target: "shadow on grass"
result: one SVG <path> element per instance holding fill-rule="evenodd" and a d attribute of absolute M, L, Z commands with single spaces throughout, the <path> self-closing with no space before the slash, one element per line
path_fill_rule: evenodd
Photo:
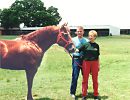
<path fill-rule="evenodd" d="M 47 97 L 44 98 L 39 98 L 34 100 L 55 100 Z"/>
<path fill-rule="evenodd" d="M 108 99 L 108 96 L 103 95 L 105 96 L 103 96 L 99 95 L 99 100 L 104 100 Z M 92 92 L 89 92 L 87 96 L 87 99 L 91 98 L 92 100 L 94 97 Z M 82 94 L 80 94 L 76 96 L 76 100 L 79 100 L 77 99 L 82 98 Z"/>

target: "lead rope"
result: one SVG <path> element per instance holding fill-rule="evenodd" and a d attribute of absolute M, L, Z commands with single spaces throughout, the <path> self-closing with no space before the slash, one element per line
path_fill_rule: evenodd
<path fill-rule="evenodd" d="M 82 65 L 81 65 L 75 61 L 74 61 L 81 69 L 82 67 Z M 72 59 L 73 59 L 72 55 L 65 49 L 71 58 Z"/>

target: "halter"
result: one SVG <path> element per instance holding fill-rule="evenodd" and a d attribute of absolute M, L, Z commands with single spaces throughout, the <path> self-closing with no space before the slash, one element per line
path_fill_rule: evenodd
<path fill-rule="evenodd" d="M 64 33 L 62 31 L 61 33 L 59 29 L 59 33 L 57 37 L 57 42 L 56 42 L 57 44 L 60 40 L 61 38 L 65 43 L 64 49 L 65 47 L 65 50 L 67 46 L 71 43 L 72 43 L 69 37 L 69 41 L 68 41 L 64 38 L 62 34 Z"/>
<path fill-rule="evenodd" d="M 59 33 L 57 37 L 57 44 L 60 40 L 61 39 L 65 42 L 66 42 L 65 46 L 63 47 L 67 50 L 66 51 L 73 60 L 73 58 L 71 54 L 70 54 L 66 48 L 70 43 L 72 43 L 69 38 L 69 41 L 65 40 L 65 38 L 61 35 L 64 33 L 59 31 Z M 75 60 L 75 62 L 81 69 L 82 67 L 82 65 L 78 64 Z"/>

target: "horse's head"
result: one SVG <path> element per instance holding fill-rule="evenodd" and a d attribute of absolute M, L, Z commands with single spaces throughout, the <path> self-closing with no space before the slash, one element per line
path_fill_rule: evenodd
<path fill-rule="evenodd" d="M 67 24 L 63 24 L 60 29 L 57 39 L 57 44 L 58 44 L 63 47 L 70 53 L 74 52 L 75 51 L 75 47 L 72 41 L 72 39 L 70 35 L 70 30 L 67 26 Z"/>

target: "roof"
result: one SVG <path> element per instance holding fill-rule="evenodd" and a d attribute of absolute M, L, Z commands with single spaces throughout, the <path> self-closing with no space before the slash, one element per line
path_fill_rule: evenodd
<path fill-rule="evenodd" d="M 119 30 L 119 28 L 114 26 L 108 25 L 85 25 L 84 27 L 83 25 L 84 29 L 111 29 L 113 27 L 114 28 L 118 28 Z M 70 29 L 76 29 L 78 27 L 76 26 L 70 26 Z"/>

